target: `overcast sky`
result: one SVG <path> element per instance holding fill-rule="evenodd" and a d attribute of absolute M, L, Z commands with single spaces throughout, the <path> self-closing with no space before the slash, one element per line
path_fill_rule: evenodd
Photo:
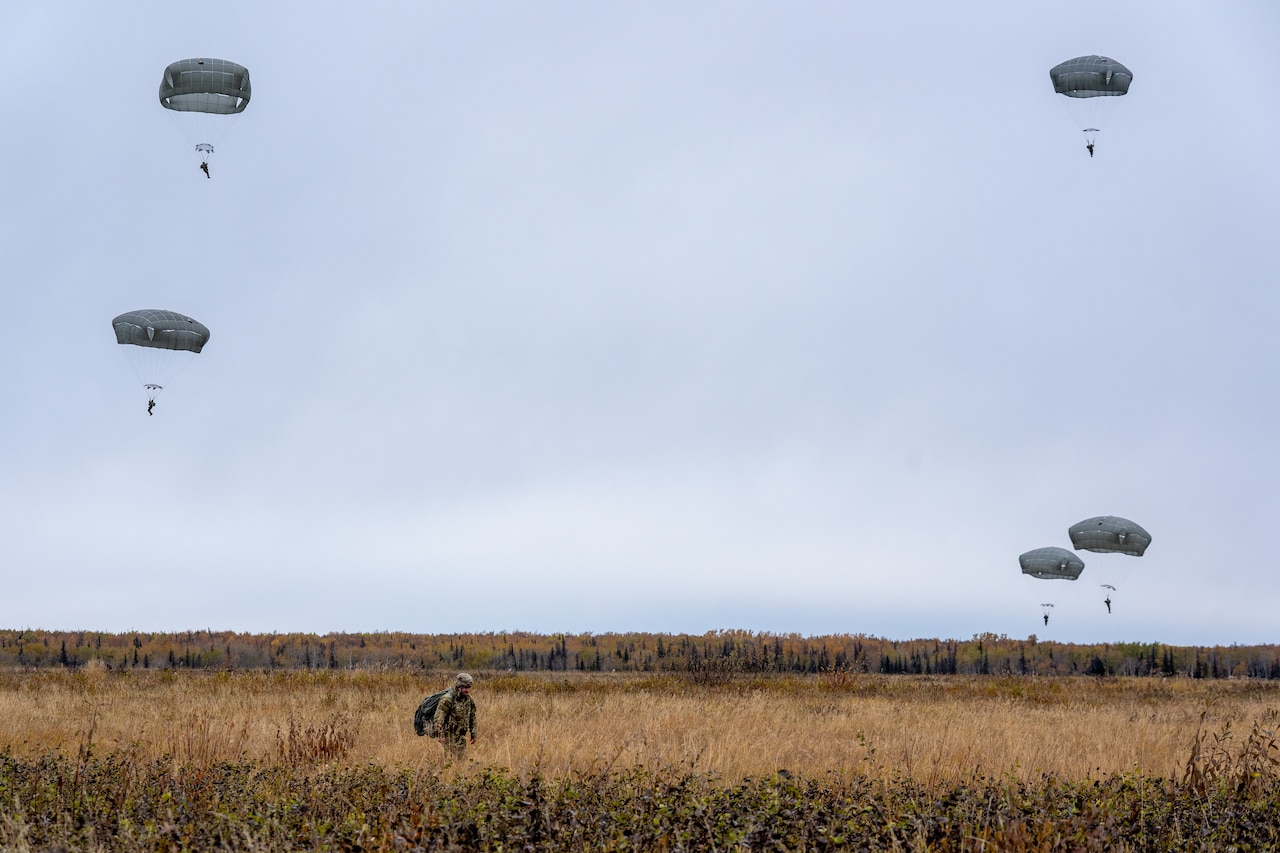
<path fill-rule="evenodd" d="M 1280 465 L 1277 438 L 1280 6 L 1266 2 L 1155 2 L 1072 8 L 1027 3 L 549 2 L 275 3 L 234 10 L 202 4 L 6 3 L 0 13 L 4 119 L 0 122 L 5 405 L 0 410 L 0 626 L 56 629 L 300 631 L 756 631 L 965 638 L 983 631 L 1072 642 L 1275 643 Z M 247 65 L 254 97 L 211 157 L 211 180 L 156 95 L 165 65 L 204 55 Z M 158 397 L 155 415 L 110 326 L 114 315 L 141 307 L 182 311 L 209 326 L 212 338 Z M 1062 60 L 1092 52 L 1116 58 L 1135 74 L 1091 157 L 1046 71 Z M 1021 576 L 1018 554 L 1045 545 L 1069 547 L 1068 526 L 1103 513 L 1133 518 L 1154 537 L 1144 558 L 1089 553 L 1076 583 Z M 1118 585 L 1110 616 L 1099 583 Z"/>

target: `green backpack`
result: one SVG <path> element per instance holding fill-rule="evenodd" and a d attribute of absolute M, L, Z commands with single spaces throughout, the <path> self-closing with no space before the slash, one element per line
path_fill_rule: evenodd
<path fill-rule="evenodd" d="M 418 736 L 430 735 L 435 736 L 434 716 L 440 699 L 448 693 L 448 689 L 427 696 L 421 702 L 414 713 L 413 724 L 415 732 Z"/>

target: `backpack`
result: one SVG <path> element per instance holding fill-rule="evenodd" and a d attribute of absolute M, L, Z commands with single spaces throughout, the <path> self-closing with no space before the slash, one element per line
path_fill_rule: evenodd
<path fill-rule="evenodd" d="M 413 724 L 415 732 L 418 736 L 435 735 L 434 716 L 440 699 L 449 692 L 447 688 L 424 698 L 415 711 L 413 719 Z"/>

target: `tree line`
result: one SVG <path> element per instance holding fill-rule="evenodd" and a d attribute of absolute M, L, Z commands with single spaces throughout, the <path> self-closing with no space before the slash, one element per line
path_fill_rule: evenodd
<path fill-rule="evenodd" d="M 109 669 L 212 670 L 401 669 L 429 671 L 454 669 L 512 672 L 561 671 L 654 673 L 684 672 L 707 677 L 732 674 L 884 673 L 895 674 L 1166 676 L 1280 679 L 1280 645 L 1182 647 L 1151 643 L 1069 644 L 983 633 L 967 639 L 916 639 L 903 641 L 858 634 L 816 636 L 723 630 L 698 635 L 657 633 L 539 634 L 524 632 L 425 634 L 394 632 L 306 634 L 255 633 L 203 630 L 172 632 L 109 632 L 0 629 L 0 667 L 19 668 L 103 666 Z"/>

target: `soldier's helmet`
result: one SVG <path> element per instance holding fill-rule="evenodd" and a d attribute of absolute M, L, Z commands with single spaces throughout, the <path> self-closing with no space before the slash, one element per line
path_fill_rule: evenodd
<path fill-rule="evenodd" d="M 471 675 L 467 673 L 459 673 L 455 680 L 455 687 L 471 687 L 473 684 L 473 679 Z"/>

